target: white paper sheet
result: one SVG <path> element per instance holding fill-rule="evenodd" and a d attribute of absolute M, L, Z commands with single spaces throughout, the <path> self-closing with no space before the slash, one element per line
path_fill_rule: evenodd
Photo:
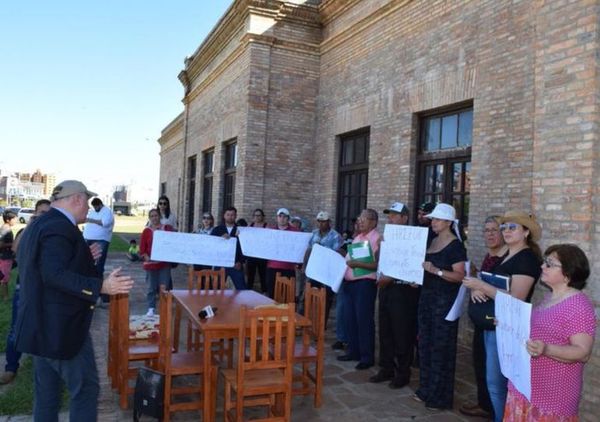
<path fill-rule="evenodd" d="M 495 313 L 497 322 L 496 329 L 496 336 L 499 359 L 502 372 L 527 399 L 531 401 L 531 358 L 526 349 L 526 342 L 530 336 L 530 322 L 532 305 L 515 298 L 507 294 L 497 291 L 495 299 Z"/>
<path fill-rule="evenodd" d="M 384 229 L 384 240 L 381 244 L 379 258 L 378 271 L 389 277 L 422 285 L 424 272 L 422 265 L 425 259 L 428 232 L 428 228 L 387 224 Z"/>
<path fill-rule="evenodd" d="M 248 257 L 253 257 L 272 260 L 295 263 L 302 263 L 312 234 L 308 233 L 285 230 L 268 229 L 249 227 L 239 227 L 239 238 L 243 254 Z"/>
<path fill-rule="evenodd" d="M 235 263 L 235 258 L 237 239 L 235 238 L 225 239 L 221 237 L 199 234 L 195 234 L 175 232 L 169 232 L 160 230 L 153 233 L 153 238 L 151 256 L 152 261 L 174 262 L 177 263 L 207 265 L 221 267 L 233 267 Z"/>
<path fill-rule="evenodd" d="M 455 321 L 460 318 L 463 312 L 464 308 L 463 306 L 468 290 L 465 286 L 461 284 L 456 298 L 450 310 L 445 318 L 448 321 Z"/>
<path fill-rule="evenodd" d="M 333 291 L 337 293 L 342 282 L 347 267 L 345 259 L 339 253 L 315 243 L 315 245 L 313 245 L 306 269 L 306 276 L 311 279 L 318 281 L 331 287 Z"/>

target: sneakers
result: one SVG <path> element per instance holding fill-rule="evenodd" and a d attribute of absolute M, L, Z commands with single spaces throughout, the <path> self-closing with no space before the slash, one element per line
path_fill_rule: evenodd
<path fill-rule="evenodd" d="M 146 314 L 147 317 L 151 317 L 154 316 L 154 308 L 149 308 Z"/>
<path fill-rule="evenodd" d="M 0 376 L 0 385 L 3 385 L 11 383 L 15 378 L 16 377 L 16 373 L 15 372 L 7 371 Z"/>

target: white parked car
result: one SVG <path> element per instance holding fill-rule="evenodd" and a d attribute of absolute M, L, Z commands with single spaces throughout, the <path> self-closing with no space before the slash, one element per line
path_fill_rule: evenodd
<path fill-rule="evenodd" d="M 21 208 L 17 215 L 18 219 L 19 222 L 24 224 L 28 223 L 32 215 L 34 214 L 35 210 L 34 208 Z"/>

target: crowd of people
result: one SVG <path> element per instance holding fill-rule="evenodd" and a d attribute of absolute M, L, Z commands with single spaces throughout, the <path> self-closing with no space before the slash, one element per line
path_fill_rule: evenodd
<path fill-rule="evenodd" d="M 466 237 L 451 205 L 426 203 L 419 206 L 415 224 L 427 228 L 426 253 L 422 263 L 424 276 L 421 284 L 393 278 L 377 270 L 382 239 L 378 212 L 367 207 L 353 221 L 353 230 L 339 234 L 333 227 L 329 212 L 319 211 L 304 262 L 292 263 L 243 256 L 238 241 L 234 266 L 224 269 L 236 289 L 257 289 L 273 298 L 276 272 L 289 277 L 302 277 L 313 246 L 317 244 L 345 255 L 347 266 L 342 285 L 335 295 L 330 287 L 310 279 L 311 285 L 327 289 L 326 323 L 335 299 L 336 322 L 334 350 L 344 351 L 336 358 L 342 362 L 355 362 L 355 370 L 365 370 L 375 365 L 376 333 L 379 341 L 378 371 L 369 380 L 374 383 L 387 382 L 391 389 L 401 389 L 410 383 L 412 366 L 419 366 L 419 382 L 412 398 L 432 411 L 453 408 L 458 322 L 445 320 L 462 284 L 470 290 L 468 313 L 474 327 L 472 352 L 477 384 L 477 403 L 463 403 L 459 410 L 468 415 L 489 417 L 496 421 L 576 420 L 581 393 L 584 365 L 591 355 L 596 325 L 594 306 L 582 290 L 590 273 L 589 262 L 580 248 L 571 244 L 552 245 L 542 254 L 539 245 L 543 230 L 531 214 L 512 210 L 486 218 L 482 229 L 486 250 L 482 265 L 467 267 Z M 104 277 L 104 265 L 114 223 L 111 212 L 97 197 L 91 201 L 92 211 L 87 204 L 94 195 L 79 181 L 65 181 L 56 186 L 50 201 L 39 201 L 30 224 L 13 238 L 11 229 L 16 217 L 5 211 L 0 242 L 0 287 L 7 284 L 11 268 L 18 263 L 21 283 L 13 298 L 13 322 L 7 341 L 7 363 L 0 382 L 11 382 L 17 371 L 20 351 L 34 355 L 36 400 L 34 414 L 39 420 L 58 411 L 58 396 L 41 393 L 63 378 L 71 395 L 71 417 L 75 420 L 95 418 L 98 384 L 89 327 L 95 303 L 109 300 L 110 295 L 129 292 L 134 281 L 117 269 Z M 531 399 L 526 398 L 501 372 L 495 328 L 494 301 L 499 290 L 525 302 L 530 302 L 538 279 L 550 290 L 533 309 L 527 351 L 531 356 Z M 161 196 L 140 236 L 139 244 L 132 239 L 127 256 L 132 261 L 141 261 L 146 274 L 148 315 L 155 314 L 157 293 L 172 288 L 171 263 L 151 261 L 153 235 L 156 230 L 177 231 L 178 221 L 167 196 Z M 224 210 L 220 224 L 206 211 L 195 233 L 232 238 L 239 236 L 239 227 L 248 225 L 231 206 Z M 254 209 L 249 227 L 293 231 L 306 231 L 306 223 L 283 207 L 277 210 L 271 226 L 261 208 Z M 390 225 L 410 225 L 409 207 L 399 201 L 382 211 Z M 509 290 L 485 282 L 482 271 L 510 278 Z M 83 234 L 76 227 L 86 222 Z M 471 226 L 471 238 L 479 232 Z M 551 381 L 560 376 L 561 384 Z M 257 274 L 261 285 L 255 287 Z M 376 310 L 379 327 L 375 327 Z"/>

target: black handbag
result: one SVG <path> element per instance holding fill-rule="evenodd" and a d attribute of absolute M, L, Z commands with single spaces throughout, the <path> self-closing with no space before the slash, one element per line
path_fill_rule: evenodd
<path fill-rule="evenodd" d="M 478 328 L 484 330 L 495 330 L 494 320 L 495 318 L 495 303 L 493 299 L 489 299 L 485 302 L 477 302 L 469 301 L 468 310 L 468 314 L 474 325 Z"/>
<path fill-rule="evenodd" d="M 140 367 L 138 373 L 134 391 L 133 422 L 139 422 L 141 415 L 146 415 L 157 418 L 160 422 L 163 418 L 164 398 L 164 375 L 161 373 L 146 367 Z"/>

